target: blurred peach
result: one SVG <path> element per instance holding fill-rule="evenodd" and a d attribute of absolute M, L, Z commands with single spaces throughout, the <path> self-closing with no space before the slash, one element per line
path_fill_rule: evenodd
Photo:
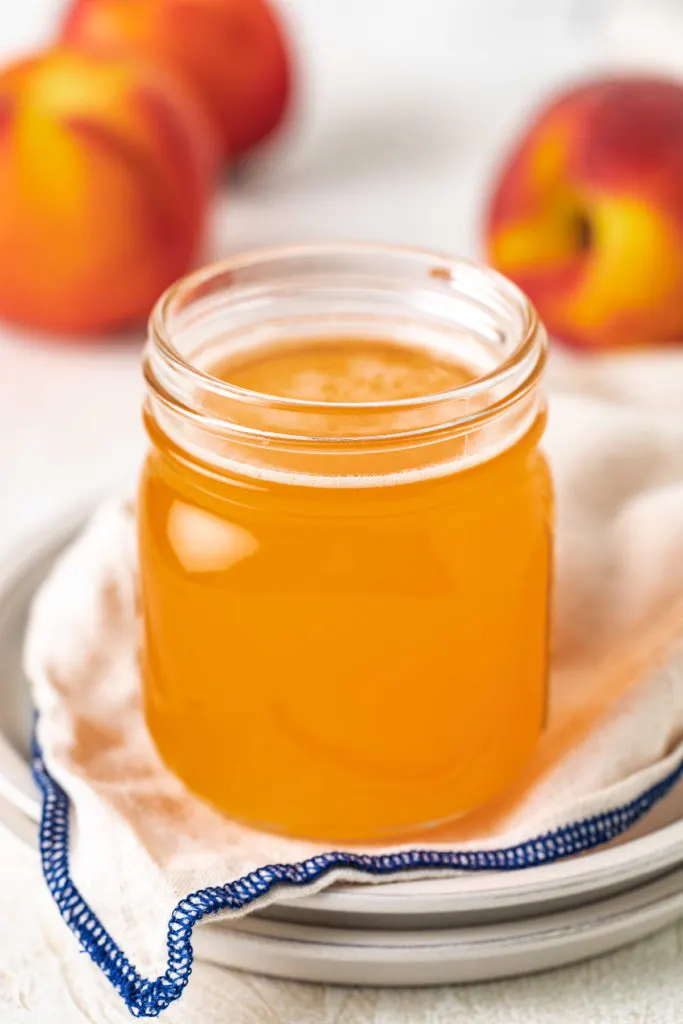
<path fill-rule="evenodd" d="M 174 79 L 132 60 L 115 57 L 104 58 L 60 48 L 21 60 L 0 73 L 0 316 L 41 329 L 82 333 L 115 328 L 144 319 L 159 294 L 191 265 L 198 248 L 217 161 L 215 137 L 202 111 Z"/>
<path fill-rule="evenodd" d="M 553 334 L 584 349 L 678 340 L 683 342 L 683 85 L 673 81 L 638 76 L 600 80 L 574 88 L 547 105 L 526 129 L 502 171 L 491 200 L 486 231 L 489 256 L 493 264 L 527 291 Z"/>
<path fill-rule="evenodd" d="M 214 120 L 222 138 L 225 152 L 234 157 L 242 154 L 271 133 L 281 121 L 289 100 L 291 71 L 287 47 L 281 26 L 267 0 L 75 0 L 64 23 L 64 39 L 74 44 L 84 43 L 126 49 L 165 64 L 193 87 Z"/>

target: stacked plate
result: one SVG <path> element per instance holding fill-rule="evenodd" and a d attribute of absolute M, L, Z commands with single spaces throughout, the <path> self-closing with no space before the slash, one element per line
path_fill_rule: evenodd
<path fill-rule="evenodd" d="M 423 985 L 488 979 L 534 971 L 587 958 L 641 938 L 683 915 L 683 785 L 679 787 L 619 843 L 574 859 L 511 873 L 492 873 L 375 885 L 338 886 L 317 895 L 279 903 L 238 922 L 203 925 L 194 937 L 197 955 L 223 965 L 289 978 L 342 984 Z M 27 761 L 31 710 L 27 684 L 21 665 L 21 652 L 31 599 L 53 562 L 80 525 L 73 521 L 26 547 L 0 568 L 0 820 L 35 851 L 39 801 Z"/>

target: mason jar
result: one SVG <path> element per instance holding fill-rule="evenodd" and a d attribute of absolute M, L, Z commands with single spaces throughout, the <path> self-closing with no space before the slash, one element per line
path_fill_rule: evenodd
<path fill-rule="evenodd" d="M 231 258 L 182 279 L 162 297 L 152 317 L 145 361 L 145 418 L 150 444 L 139 489 L 139 556 L 143 621 L 141 667 L 148 726 L 164 762 L 194 791 L 225 814 L 258 829 L 335 842 L 396 841 L 475 809 L 507 789 L 531 756 L 544 722 L 548 671 L 549 594 L 552 551 L 552 487 L 540 444 L 546 418 L 541 385 L 548 342 L 534 309 L 517 287 L 486 267 L 428 252 L 382 246 L 338 245 L 267 250 Z"/>

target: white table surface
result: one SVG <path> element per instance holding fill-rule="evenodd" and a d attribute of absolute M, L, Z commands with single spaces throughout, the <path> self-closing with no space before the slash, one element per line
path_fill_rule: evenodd
<path fill-rule="evenodd" d="M 269 243 L 346 237 L 402 241 L 472 255 L 478 253 L 478 219 L 496 155 L 527 109 L 565 77 L 584 73 L 606 58 L 618 0 L 282 0 L 300 53 L 301 91 L 298 116 L 288 135 L 217 201 L 207 253 L 211 256 Z M 672 1024 L 683 1020 L 683 926 L 674 927 L 635 947 L 575 968 L 510 982 L 411 993 L 346 991 L 272 982 L 198 965 L 185 1001 L 164 1018 L 177 1024 L 276 1024 L 376 1024 L 476 1022 Z M 145 447 L 140 422 L 139 340 L 67 347 L 0 328 L 0 532 L 5 546 L 133 473 Z M 131 1019 L 66 931 L 44 893 L 35 859 L 10 835 L 0 831 L 0 1019 L 4 1024 L 105 1023 Z M 4 0 L 0 8 L 0 55 L 18 53 L 47 39 L 60 5 L 56 0 Z M 637 20 L 621 37 L 638 50 Z"/>

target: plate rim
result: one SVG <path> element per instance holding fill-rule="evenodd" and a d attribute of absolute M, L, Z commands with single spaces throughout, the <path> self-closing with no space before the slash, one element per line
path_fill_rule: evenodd
<path fill-rule="evenodd" d="M 491 943 L 503 945 L 547 938 L 553 940 L 569 928 L 578 931 L 617 927 L 624 917 L 656 911 L 662 905 L 678 901 L 683 913 L 683 864 L 636 888 L 612 894 L 589 904 L 559 909 L 504 921 L 487 921 L 481 924 L 450 925 L 443 927 L 395 930 L 314 925 L 269 920 L 253 915 L 230 921 L 207 922 L 203 927 L 224 927 L 227 923 L 232 930 L 252 938 L 315 945 L 325 944 L 326 938 L 330 945 L 343 947 L 346 939 L 349 948 L 364 949 L 385 948 L 402 949 L 415 942 L 415 949 L 430 949 L 457 944 L 459 949 L 470 947 L 474 949 Z"/>
<path fill-rule="evenodd" d="M 387 932 L 312 927 L 305 942 L 298 927 L 291 935 L 277 935 L 277 926 L 252 916 L 245 921 L 211 922 L 199 927 L 193 938 L 198 959 L 233 969 L 256 971 L 272 976 L 319 983 L 404 986 L 407 966 L 413 973 L 410 985 L 450 984 L 475 980 L 482 981 L 530 973 L 539 969 L 565 966 L 646 937 L 680 917 L 683 907 L 682 867 L 634 891 L 625 892 L 592 905 L 540 915 L 517 922 L 493 922 L 474 928 L 405 929 L 393 947 L 387 944 Z M 4 798 L 0 797 L 0 822 L 38 858 L 37 837 L 26 818 Z M 326 933 L 353 940 L 358 937 L 367 941 L 325 942 Z M 487 969 L 477 971 L 477 979 L 470 977 L 473 966 L 489 964 Z M 577 954 L 577 942 L 592 944 L 592 948 Z M 253 929 L 265 928 L 272 934 L 256 934 Z"/>
<path fill-rule="evenodd" d="M 327 929 L 338 941 L 326 941 L 324 933 L 309 937 L 259 934 L 222 928 L 218 922 L 199 927 L 194 937 L 197 954 L 202 959 L 243 970 L 255 970 L 277 977 L 336 984 L 404 987 L 480 982 L 529 974 L 570 965 L 621 948 L 671 925 L 683 912 L 683 869 L 679 869 L 641 889 L 622 893 L 596 904 L 522 920 L 517 927 L 501 922 L 479 927 L 472 936 L 473 929 L 455 927 L 398 934 L 396 944 L 387 945 L 386 932 L 377 934 L 378 943 L 369 942 L 367 933 L 347 936 L 367 939 L 363 942 L 344 942 L 343 929 Z"/>

